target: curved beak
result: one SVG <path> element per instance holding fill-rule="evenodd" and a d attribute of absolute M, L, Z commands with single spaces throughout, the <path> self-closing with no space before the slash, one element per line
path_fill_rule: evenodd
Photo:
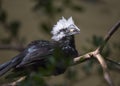
<path fill-rule="evenodd" d="M 70 28 L 69 31 L 70 34 L 68 35 L 72 35 L 79 34 L 80 33 L 80 29 L 76 26 L 74 28 Z"/>

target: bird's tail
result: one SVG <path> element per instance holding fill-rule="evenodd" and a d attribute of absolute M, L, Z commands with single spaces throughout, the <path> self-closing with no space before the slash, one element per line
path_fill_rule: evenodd
<path fill-rule="evenodd" d="M 0 65 L 0 76 L 2 76 L 3 75 L 11 69 L 15 67 L 15 66 L 19 64 L 24 57 L 25 54 L 24 53 L 20 53 L 20 54 L 11 59 L 11 60 Z"/>

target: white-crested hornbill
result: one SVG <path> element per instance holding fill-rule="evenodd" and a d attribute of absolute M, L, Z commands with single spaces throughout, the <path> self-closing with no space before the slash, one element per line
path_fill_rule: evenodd
<path fill-rule="evenodd" d="M 47 69 L 52 69 L 52 70 L 51 74 L 55 75 L 59 74 L 64 73 L 64 72 L 69 64 L 70 63 L 72 63 L 73 58 L 77 57 L 78 55 L 78 53 L 75 46 L 74 35 L 79 33 L 80 31 L 80 29 L 75 25 L 73 20 L 71 16 L 69 19 L 65 19 L 63 16 L 62 19 L 59 20 L 56 25 L 54 25 L 52 30 L 51 32 L 52 36 L 51 41 L 41 40 L 34 41 L 29 44 L 28 45 L 23 52 L 22 52 L 7 62 L 4 63 L 0 65 L 0 76 L 4 75 L 7 72 L 11 70 L 13 70 L 13 72 L 28 71 L 28 72 L 35 71 L 36 71 L 41 68 L 46 70 L 47 72 Z"/>

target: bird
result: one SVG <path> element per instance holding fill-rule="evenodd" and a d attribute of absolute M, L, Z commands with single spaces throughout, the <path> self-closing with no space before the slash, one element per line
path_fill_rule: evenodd
<path fill-rule="evenodd" d="M 12 70 L 14 72 L 26 71 L 29 72 L 34 71 L 38 71 L 40 69 L 45 69 L 46 72 L 48 68 L 49 69 L 51 69 L 53 71 L 49 73 L 52 75 L 56 75 L 64 73 L 67 68 L 69 65 L 69 63 L 72 63 L 73 59 L 78 56 L 78 52 L 76 48 L 75 43 L 74 35 L 80 33 L 80 29 L 76 26 L 72 18 L 73 17 L 71 17 L 67 19 L 66 20 L 63 16 L 62 18 L 57 21 L 57 22 L 53 27 L 51 31 L 52 36 L 50 41 L 46 40 L 37 40 L 33 41 L 27 45 L 25 49 L 20 53 L 14 57 L 10 60 L 0 65 L 0 77 L 7 73 L 8 71 Z"/>

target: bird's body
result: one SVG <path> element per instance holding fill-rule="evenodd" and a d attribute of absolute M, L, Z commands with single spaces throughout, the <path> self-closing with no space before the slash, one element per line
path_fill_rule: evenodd
<path fill-rule="evenodd" d="M 71 63 L 73 58 L 79 55 L 75 47 L 74 38 L 74 36 L 73 35 L 79 32 L 78 28 L 76 29 L 73 24 L 74 24 L 72 20 L 71 19 L 67 20 L 70 22 L 71 21 L 73 26 L 72 27 L 73 31 L 75 28 L 76 33 L 71 33 L 71 36 L 69 30 L 71 30 L 73 32 L 72 30 L 66 27 L 64 28 L 63 26 L 61 29 L 57 30 L 55 29 L 61 24 L 61 20 L 63 23 L 68 21 L 66 20 L 64 18 L 60 20 L 59 21 L 56 26 L 55 25 L 52 31 L 53 36 L 52 39 L 53 39 L 52 41 L 40 40 L 34 41 L 29 44 L 25 49 L 25 50 L 18 55 L 13 58 L 9 61 L 1 65 L 0 66 L 0 77 L 8 71 L 12 69 L 16 72 L 17 71 L 22 71 L 26 70 L 30 72 L 32 71 L 36 71 L 42 68 L 43 70 L 44 68 L 47 72 L 47 69 L 53 68 L 51 74 L 55 75 L 63 73 L 69 64 L 70 63 Z M 70 35 L 65 35 L 68 33 Z M 61 31 L 65 31 L 65 33 L 63 32 Z"/>

